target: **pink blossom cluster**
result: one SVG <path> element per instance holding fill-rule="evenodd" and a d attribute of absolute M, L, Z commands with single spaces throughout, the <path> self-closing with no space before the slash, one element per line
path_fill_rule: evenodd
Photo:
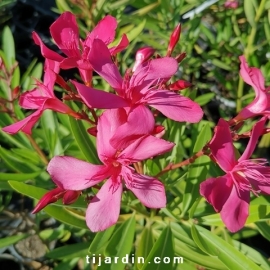
<path fill-rule="evenodd" d="M 118 68 L 115 55 L 125 49 L 130 43 L 124 34 L 117 46 L 109 46 L 114 41 L 117 24 L 116 19 L 109 15 L 102 19 L 83 41 L 79 36 L 79 30 L 74 14 L 65 11 L 50 27 L 51 35 L 62 54 L 57 53 L 46 47 L 37 33 L 33 33 L 34 42 L 40 46 L 41 52 L 45 59 L 44 77 L 43 82 L 37 81 L 35 88 L 22 94 L 19 100 L 20 107 L 35 111 L 24 119 L 2 129 L 9 134 L 15 134 L 20 131 L 29 134 L 45 110 L 49 109 L 89 123 L 89 136 L 94 135 L 96 139 L 97 154 L 101 164 L 93 164 L 68 156 L 55 156 L 50 160 L 47 170 L 57 187 L 43 195 L 32 213 L 40 211 L 47 205 L 61 199 L 64 204 L 70 204 L 76 201 L 83 190 L 93 187 L 99 190 L 89 203 L 86 213 L 86 223 L 92 232 L 104 230 L 117 222 L 120 211 L 121 199 L 123 191 L 129 190 L 148 208 L 162 208 L 166 206 L 166 195 L 163 183 L 155 177 L 146 175 L 140 166 L 144 160 L 169 152 L 175 144 L 161 138 L 166 129 L 157 123 L 154 115 L 157 111 L 174 121 L 194 123 L 199 122 L 203 116 L 203 111 L 197 103 L 177 92 L 192 85 L 184 80 L 172 81 L 185 54 L 180 54 L 175 57 L 171 56 L 180 37 L 181 29 L 179 24 L 171 34 L 166 56 L 154 56 L 155 50 L 147 45 L 136 52 L 134 65 L 122 76 Z M 270 112 L 268 88 L 264 88 L 264 79 L 259 69 L 248 67 L 245 58 L 240 56 L 241 66 L 240 74 L 246 83 L 254 88 L 256 96 L 253 102 L 246 107 L 234 118 L 228 122 L 221 118 L 215 129 L 215 133 L 208 145 L 212 159 L 221 167 L 226 174 L 217 178 L 210 178 L 200 184 L 200 192 L 221 216 L 222 220 L 230 231 L 235 232 L 243 227 L 248 216 L 248 210 L 251 190 L 256 196 L 260 192 L 270 194 L 269 182 L 270 170 L 265 159 L 250 159 L 259 138 L 263 133 L 266 117 Z M 237 125 L 247 119 L 259 115 L 263 116 L 253 127 L 247 148 L 240 158 L 236 158 L 233 139 L 236 135 Z M 64 100 L 81 102 L 88 109 L 77 113 L 63 101 L 57 98 L 53 92 L 56 83 L 66 92 Z M 92 78 L 94 71 L 111 86 L 111 92 L 93 88 Z M 67 82 L 60 76 L 61 69 L 78 68 L 81 81 L 73 79 Z"/>
<path fill-rule="evenodd" d="M 122 192 L 129 189 L 147 208 L 161 208 L 166 206 L 166 197 L 163 183 L 154 177 L 148 176 L 135 169 L 138 163 L 171 150 L 175 144 L 161 139 L 165 131 L 163 127 L 155 123 L 155 118 L 151 107 L 157 110 L 166 116 L 176 121 L 198 122 L 203 117 L 203 112 L 199 105 L 188 98 L 177 93 L 177 91 L 189 87 L 189 83 L 179 79 L 174 84 L 170 83 L 173 76 L 178 71 L 178 61 L 170 56 L 180 36 L 180 26 L 177 26 L 170 39 L 167 56 L 153 59 L 154 49 L 150 47 L 145 47 L 137 51 L 134 66 L 122 77 L 114 60 L 116 54 L 126 48 L 130 42 L 124 34 L 118 45 L 110 47 L 110 43 L 114 42 L 117 25 L 116 19 L 109 15 L 102 19 L 92 31 L 87 36 L 85 40 L 79 39 L 79 30 L 74 14 L 65 11 L 50 27 L 51 36 L 65 57 L 47 48 L 36 32 L 32 34 L 36 44 L 40 46 L 41 52 L 45 59 L 44 82 L 37 82 L 36 88 L 20 95 L 19 103 L 22 108 L 36 110 L 24 119 L 2 129 L 12 135 L 20 131 L 30 134 L 33 127 L 45 110 L 49 109 L 57 112 L 66 114 L 79 120 L 87 120 L 92 126 L 88 129 L 89 133 L 96 136 L 97 153 L 102 165 L 93 164 L 68 156 L 57 156 L 51 159 L 47 169 L 57 187 L 44 195 L 36 206 L 33 212 L 37 212 L 44 208 L 47 204 L 55 202 L 61 198 L 64 204 L 74 203 L 83 190 L 94 186 L 99 189 L 98 193 L 92 198 L 86 212 L 86 222 L 91 231 L 103 230 L 116 223 L 119 215 Z M 80 101 L 86 105 L 89 113 L 80 113 L 73 110 L 54 95 L 54 87 L 56 83 L 68 93 L 64 99 Z M 69 69 L 74 67 L 78 69 L 82 83 L 74 79 L 67 82 L 59 75 L 60 69 Z M 111 92 L 93 88 L 92 83 L 93 72 L 99 74 L 112 88 Z M 101 115 L 97 115 L 96 109 L 105 109 Z"/>

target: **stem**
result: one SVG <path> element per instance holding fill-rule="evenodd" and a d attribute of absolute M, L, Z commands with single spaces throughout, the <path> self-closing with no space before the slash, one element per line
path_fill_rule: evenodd
<path fill-rule="evenodd" d="M 192 163 L 198 158 L 203 155 L 205 155 L 206 149 L 208 148 L 208 144 L 206 145 L 205 145 L 203 149 L 196 153 L 191 157 L 181 162 L 174 164 L 169 164 L 160 172 L 156 175 L 154 176 L 157 177 L 158 177 L 162 175 L 171 170 L 172 170 L 188 165 Z"/>
<path fill-rule="evenodd" d="M 31 135 L 26 134 L 26 135 L 33 147 L 39 155 L 43 163 L 46 165 L 48 164 L 48 160 L 44 153 L 43 152 L 35 141 L 32 137 Z"/>

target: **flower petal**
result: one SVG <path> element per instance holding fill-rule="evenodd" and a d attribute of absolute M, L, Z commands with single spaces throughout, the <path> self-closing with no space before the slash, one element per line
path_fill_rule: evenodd
<path fill-rule="evenodd" d="M 110 142 L 114 148 L 119 150 L 124 149 L 131 143 L 135 140 L 144 135 L 148 135 L 152 133 L 154 129 L 155 124 L 155 120 L 153 114 L 148 108 L 143 105 L 139 105 L 131 109 L 128 115 L 127 122 L 120 126 L 119 127 L 111 139 Z M 139 125 L 138 123 L 138 119 L 143 119 Z"/>
<path fill-rule="evenodd" d="M 153 59 L 149 61 L 143 63 L 137 67 L 130 81 L 130 85 L 134 87 L 140 84 L 144 81 L 146 82 L 148 81 L 157 82 L 162 80 L 163 79 L 167 79 L 174 75 L 178 68 L 178 64 L 176 60 L 174 58 L 168 57 L 162 57 L 164 58 Z"/>
<path fill-rule="evenodd" d="M 115 33 L 117 26 L 117 20 L 113 17 L 109 15 L 108 15 L 104 17 L 88 35 L 84 43 L 86 46 L 91 47 L 92 45 L 93 40 L 96 39 L 102 40 L 106 45 L 110 44 L 114 39 L 115 37 Z"/>
<path fill-rule="evenodd" d="M 110 178 L 106 182 L 101 188 L 95 197 L 91 201 L 87 209 L 86 214 L 86 222 L 91 231 L 94 232 L 102 231 L 113 225 L 117 222 L 119 216 L 120 210 L 121 199 L 122 191 L 122 183 L 116 186 Z"/>
<path fill-rule="evenodd" d="M 3 128 L 1 129 L 5 132 L 10 134 L 14 134 L 20 131 L 20 130 L 27 134 L 31 134 L 32 132 L 32 128 L 36 123 L 38 121 L 42 114 L 43 110 L 42 111 L 41 109 L 36 111 L 27 117 L 22 120 L 10 125 Z"/>
<path fill-rule="evenodd" d="M 252 130 L 251 136 L 249 140 L 249 142 L 244 152 L 240 158 L 239 157 L 239 161 L 245 160 L 249 159 L 253 152 L 257 144 L 259 138 L 262 134 L 264 127 L 265 123 L 267 119 L 266 117 L 263 117 L 255 124 Z"/>
<path fill-rule="evenodd" d="M 127 188 L 131 190 L 134 194 L 141 202 L 143 204 L 147 207 L 152 208 L 161 208 L 166 207 L 166 197 L 164 185 L 158 180 L 152 177 L 146 176 L 147 175 L 135 174 L 136 173 L 132 174 L 132 182 L 125 180 L 127 184 Z"/>
<path fill-rule="evenodd" d="M 117 150 L 111 145 L 110 140 L 115 133 L 118 128 L 125 123 L 127 119 L 127 115 L 125 110 L 123 109 L 110 109 L 112 110 L 107 110 L 100 116 L 97 127 L 97 150 L 99 157 L 102 162 L 106 162 L 106 158 L 112 157 L 116 154 Z"/>
<path fill-rule="evenodd" d="M 90 187 L 95 185 L 103 180 L 109 176 L 108 171 L 104 165 L 94 165 L 89 163 L 72 157 L 66 156 L 56 156 L 51 159 L 48 165 L 47 169 L 52 179 L 56 184 L 58 186 L 63 189 L 68 190 L 83 190 Z M 96 175 L 98 175 L 98 179 L 95 178 Z"/>
<path fill-rule="evenodd" d="M 117 54 L 117 53 L 122 51 L 123 50 L 129 45 L 129 41 L 126 35 L 127 34 L 124 34 L 121 39 L 119 43 L 116 46 L 109 48 L 110 53 L 112 56 Z"/>
<path fill-rule="evenodd" d="M 195 102 L 186 97 L 182 96 L 177 93 L 165 90 L 155 90 L 150 93 L 145 99 L 147 100 L 147 104 L 157 109 L 163 114 L 169 118 L 180 122 L 184 121 L 188 122 L 193 123 L 199 122 L 203 116 L 203 112 L 200 106 Z"/>
<path fill-rule="evenodd" d="M 111 55 L 107 47 L 104 42 L 96 38 L 93 42 L 91 50 L 89 54 L 89 60 L 92 65 L 93 69 L 103 78 L 110 84 L 110 86 L 116 90 L 121 92 L 122 84 L 122 78 L 116 65 L 112 62 L 111 57 Z"/>
<path fill-rule="evenodd" d="M 230 130 L 229 126 L 227 122 L 221 118 L 218 123 L 218 124 L 215 129 L 215 133 L 210 143 L 209 144 L 211 151 L 211 152 L 214 157 L 216 161 L 222 169 L 223 171 L 227 172 L 231 170 L 236 164 L 237 163 L 235 157 L 233 144 Z"/>
<path fill-rule="evenodd" d="M 235 232 L 243 228 L 248 217 L 249 213 L 249 207 L 250 195 L 248 190 L 239 190 L 238 193 L 234 184 L 231 192 L 220 213 L 221 214 L 221 218 L 226 226 L 231 232 Z"/>
<path fill-rule="evenodd" d="M 89 108 L 107 109 L 116 108 L 120 108 L 128 106 L 128 104 L 125 100 L 118 96 L 114 94 L 110 93 L 100 90 L 88 87 L 80 83 L 73 81 L 72 82 L 75 86 L 79 94 L 85 103 Z"/>
<path fill-rule="evenodd" d="M 143 137 L 138 139 L 132 143 L 125 149 L 124 149 L 118 157 L 118 160 L 122 160 L 122 163 L 126 160 L 130 162 L 136 162 L 144 160 L 153 157 L 157 155 L 160 155 L 171 150 L 174 146 L 176 144 L 155 137 L 151 135 L 147 135 Z"/>
<path fill-rule="evenodd" d="M 51 36 L 52 36 L 57 45 L 62 51 L 64 53 L 68 56 L 71 57 L 78 56 L 80 55 L 79 46 L 79 33 L 78 24 L 77 26 L 75 15 L 70 12 L 67 11 L 60 15 L 60 16 L 50 27 Z"/>
<path fill-rule="evenodd" d="M 220 212 L 221 211 L 223 206 L 227 200 L 230 195 L 232 188 L 233 183 L 231 179 L 229 179 L 227 175 L 215 178 L 210 178 L 204 181 L 200 184 L 200 194 L 205 197 L 205 198 L 214 208 L 216 212 Z"/>
<path fill-rule="evenodd" d="M 41 39 L 36 32 L 33 32 L 32 35 L 32 37 L 36 45 L 40 46 L 42 56 L 45 58 L 47 58 L 53 60 L 57 62 L 60 62 L 65 58 L 63 57 L 57 53 L 51 50 L 45 46 Z"/>

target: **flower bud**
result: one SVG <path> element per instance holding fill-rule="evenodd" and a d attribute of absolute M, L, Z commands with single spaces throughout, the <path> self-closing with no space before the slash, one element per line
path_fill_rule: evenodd
<path fill-rule="evenodd" d="M 59 199 L 64 195 L 66 191 L 62 189 L 59 187 L 56 188 L 48 192 L 41 198 L 32 212 L 32 214 L 34 214 L 40 211 L 44 208 L 49 204 L 56 202 Z"/>
<path fill-rule="evenodd" d="M 176 91 L 185 89 L 191 87 L 192 85 L 191 83 L 183 80 L 179 80 L 169 85 L 169 90 L 176 90 Z"/>
<path fill-rule="evenodd" d="M 179 23 L 175 28 L 173 32 L 170 37 L 170 39 L 167 51 L 167 56 L 171 56 L 172 53 L 174 49 L 180 38 L 181 30 L 181 26 Z"/>
<path fill-rule="evenodd" d="M 74 203 L 77 200 L 81 193 L 81 191 L 79 191 L 67 190 L 64 195 L 62 200 L 63 204 L 67 205 L 70 204 Z"/>
<path fill-rule="evenodd" d="M 149 47 L 144 47 L 140 49 L 136 52 L 135 61 L 135 63 L 133 67 L 132 72 L 133 72 L 137 69 L 139 65 L 148 60 L 154 54 L 155 50 L 154 48 L 147 46 Z"/>

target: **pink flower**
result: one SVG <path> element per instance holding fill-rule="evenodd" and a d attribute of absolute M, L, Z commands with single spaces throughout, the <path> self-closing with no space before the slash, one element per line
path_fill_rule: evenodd
<path fill-rule="evenodd" d="M 254 67 L 249 68 L 244 56 L 240 56 L 241 66 L 240 70 L 240 74 L 244 81 L 255 89 L 255 99 L 248 105 L 240 111 L 240 112 L 232 121 L 238 122 L 258 115 L 270 115 L 270 95 L 269 93 L 270 87 L 265 88 L 263 75 L 259 69 Z"/>
<path fill-rule="evenodd" d="M 237 8 L 239 4 L 237 0 L 228 0 L 224 3 L 224 7 L 228 9 L 236 9 Z"/>
<path fill-rule="evenodd" d="M 216 212 L 220 212 L 221 218 L 226 226 L 231 232 L 235 232 L 239 230 L 244 226 L 249 213 L 250 190 L 256 195 L 260 192 L 267 194 L 270 194 L 270 168 L 265 166 L 268 160 L 264 159 L 249 159 L 255 149 L 258 139 L 262 133 L 266 119 L 267 118 L 263 118 L 255 124 L 248 144 L 242 156 L 237 160 L 235 157 L 235 153 L 231 135 L 228 123 L 224 120 L 220 119 L 216 128 L 215 134 L 210 144 L 211 151 L 214 158 L 226 175 L 215 178 L 210 178 L 200 184 L 200 194 L 205 197 L 208 202 L 213 205 Z"/>
<path fill-rule="evenodd" d="M 27 134 L 31 134 L 32 128 L 40 118 L 44 110 L 48 109 L 65 114 L 71 115 L 76 118 L 80 118 L 80 116 L 65 104 L 55 97 L 53 90 L 55 81 L 57 75 L 51 70 L 47 68 L 44 74 L 44 83 L 38 82 L 37 80 L 37 88 L 27 92 L 23 93 L 20 97 L 19 104 L 22 108 L 36 110 L 35 112 L 28 116 L 24 119 L 1 129 L 10 134 L 14 134 L 20 131 L 20 130 Z M 47 67 L 49 64 L 47 62 Z M 52 61 L 47 61 L 48 62 Z"/>
<path fill-rule="evenodd" d="M 100 40 L 97 39 L 93 41 L 91 52 L 88 56 L 94 70 L 110 84 L 113 89 L 117 92 L 118 96 L 100 90 L 94 89 L 73 81 L 81 97 L 90 108 L 108 109 L 113 108 L 132 107 L 140 105 L 148 105 L 156 109 L 168 117 L 176 121 L 185 121 L 193 123 L 202 120 L 203 112 L 199 105 L 188 98 L 168 90 L 159 88 L 157 85 L 164 80 L 167 80 L 174 75 L 178 68 L 177 60 L 169 57 L 160 58 L 148 61 L 138 66 L 132 75 L 128 74 L 122 79 L 117 67 L 112 61 L 110 53 L 105 44 Z"/>
<path fill-rule="evenodd" d="M 165 207 L 166 202 L 166 198 L 163 184 L 155 178 L 136 173 L 131 164 L 169 151 L 174 145 L 174 144 L 146 134 L 150 129 L 154 130 L 154 123 L 150 128 L 139 127 L 137 120 L 144 112 L 140 105 L 130 113 L 134 115 L 133 120 L 128 117 L 124 109 L 107 110 L 100 116 L 97 127 L 97 150 L 99 158 L 104 165 L 95 165 L 71 157 L 63 156 L 57 156 L 52 159 L 48 166 L 48 171 L 56 185 L 63 189 L 70 190 L 83 190 L 96 185 L 108 178 L 94 198 L 91 201 L 86 212 L 86 222 L 90 230 L 94 232 L 104 230 L 117 222 L 120 210 L 121 196 L 125 184 L 126 188 L 132 191 L 145 206 L 152 208 L 160 208 Z M 122 125 L 128 122 L 127 128 L 142 129 L 141 134 L 145 129 L 145 135 L 135 138 L 127 138 L 115 148 L 111 141 L 118 133 L 125 132 Z"/>
<path fill-rule="evenodd" d="M 172 53 L 180 38 L 181 30 L 181 26 L 179 23 L 175 28 L 170 37 L 170 39 L 167 51 L 167 56 L 170 56 Z"/>
<path fill-rule="evenodd" d="M 40 46 L 42 55 L 46 58 L 59 62 L 62 69 L 68 69 L 77 67 L 83 80 L 87 85 L 91 84 L 93 70 L 87 56 L 91 50 L 93 40 L 97 38 L 103 41 L 107 46 L 115 39 L 115 31 L 117 27 L 117 22 L 115 18 L 109 15 L 103 18 L 92 31 L 87 35 L 86 40 L 83 41 L 79 39 L 79 29 L 74 15 L 70 12 L 65 12 L 51 25 L 50 29 L 51 35 L 59 49 L 68 57 L 66 58 L 47 48 L 43 43 L 37 33 L 33 32 L 33 38 L 36 44 Z M 111 55 L 114 55 L 126 48 L 129 43 L 126 35 L 124 35 L 118 45 L 109 49 Z"/>

